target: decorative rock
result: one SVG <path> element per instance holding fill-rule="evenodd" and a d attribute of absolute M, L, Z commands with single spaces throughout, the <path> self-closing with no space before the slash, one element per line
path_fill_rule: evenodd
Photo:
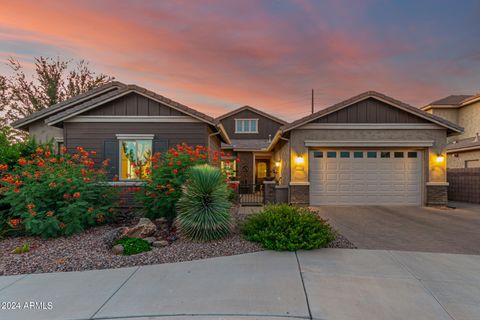
<path fill-rule="evenodd" d="M 152 244 L 153 247 L 164 247 L 169 245 L 168 241 L 162 240 L 158 241 L 154 241 Z"/>
<path fill-rule="evenodd" d="M 154 234 L 157 230 L 156 226 L 150 219 L 146 218 L 141 218 L 137 224 L 136 226 L 129 228 L 126 229 L 123 234 L 124 236 L 134 238 L 145 238 L 149 237 Z"/>
<path fill-rule="evenodd" d="M 162 217 L 160 218 L 155 219 L 155 222 L 161 224 L 166 224 L 168 221 L 166 218 Z"/>
<path fill-rule="evenodd" d="M 118 244 L 118 245 L 113 246 L 112 251 L 115 255 L 122 255 L 124 251 L 124 247 L 122 245 Z"/>
<path fill-rule="evenodd" d="M 120 239 L 123 235 L 124 229 L 126 228 L 121 227 L 112 230 L 106 233 L 103 237 L 103 242 L 109 247 L 110 247 L 114 246 L 115 242 Z"/>
<path fill-rule="evenodd" d="M 143 239 L 148 242 L 150 244 L 151 244 L 156 241 L 156 238 L 154 237 L 148 237 Z"/>

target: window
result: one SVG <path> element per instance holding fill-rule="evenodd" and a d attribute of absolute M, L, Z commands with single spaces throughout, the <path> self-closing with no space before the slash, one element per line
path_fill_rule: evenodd
<path fill-rule="evenodd" d="M 314 159 L 315 158 L 323 158 L 323 152 L 321 151 L 317 151 L 313 152 Z"/>
<path fill-rule="evenodd" d="M 329 151 L 331 152 L 327 152 L 327 158 L 336 158 L 336 152 L 335 152 Z"/>
<path fill-rule="evenodd" d="M 381 152 L 381 158 L 390 158 L 390 152 Z"/>
<path fill-rule="evenodd" d="M 369 152 L 367 152 L 367 158 L 377 158 L 377 152 L 371 151 Z"/>
<path fill-rule="evenodd" d="M 363 158 L 363 152 L 356 151 L 355 153 L 354 151 L 354 158 Z"/>
<path fill-rule="evenodd" d="M 149 177 L 151 165 L 152 147 L 152 140 L 134 140 L 120 140 L 120 178 L 123 180 L 136 180 L 145 179 Z"/>
<path fill-rule="evenodd" d="M 341 152 L 340 153 L 340 157 L 343 158 L 349 158 L 350 156 L 350 152 L 343 151 Z"/>
<path fill-rule="evenodd" d="M 417 152 L 408 152 L 408 158 L 417 158 Z"/>
<path fill-rule="evenodd" d="M 235 133 L 258 133 L 258 119 L 235 119 Z"/>
<path fill-rule="evenodd" d="M 402 152 L 394 152 L 394 157 L 397 158 L 404 158 L 404 153 Z"/>

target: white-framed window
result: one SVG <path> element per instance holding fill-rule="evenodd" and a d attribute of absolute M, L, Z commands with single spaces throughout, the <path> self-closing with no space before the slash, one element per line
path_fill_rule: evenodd
<path fill-rule="evenodd" d="M 152 149 L 153 135 L 117 135 L 119 142 L 119 149 L 120 153 L 119 157 L 120 165 L 119 176 L 120 180 L 141 180 L 146 179 L 150 176 Z"/>
<path fill-rule="evenodd" d="M 235 133 L 258 133 L 258 119 L 235 119 Z"/>

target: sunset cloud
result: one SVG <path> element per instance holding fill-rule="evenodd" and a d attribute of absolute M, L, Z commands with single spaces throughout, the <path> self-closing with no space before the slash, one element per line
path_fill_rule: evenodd
<path fill-rule="evenodd" d="M 116 77 L 120 81 L 142 85 L 159 93 L 216 116 L 235 107 L 248 104 L 291 120 L 308 113 L 310 89 L 316 88 L 318 109 L 366 90 L 377 90 L 418 106 L 450 93 L 470 93 L 480 90 L 480 45 L 474 40 L 480 25 L 474 17 L 479 14 L 479 7 L 466 1 L 459 3 L 430 2 L 429 6 L 407 1 L 390 6 L 381 1 L 290 1 L 168 1 L 158 2 L 78 1 L 67 2 L 11 1 L 3 1 L 0 16 L 0 59 L 13 55 L 22 59 L 42 55 L 89 60 L 95 69 Z"/>

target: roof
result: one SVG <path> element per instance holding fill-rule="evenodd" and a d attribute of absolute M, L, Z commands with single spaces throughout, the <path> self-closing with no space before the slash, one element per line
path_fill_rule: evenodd
<path fill-rule="evenodd" d="M 217 121 L 213 118 L 207 115 L 156 93 L 135 85 L 125 85 L 120 89 L 100 96 L 96 98 L 77 105 L 52 116 L 46 120 L 48 125 L 53 125 L 99 106 L 107 102 L 133 92 L 143 95 L 189 115 L 202 121 L 215 126 L 217 125 Z"/>
<path fill-rule="evenodd" d="M 477 137 L 472 137 L 460 140 L 459 140 L 452 143 L 449 143 L 446 148 L 448 153 L 451 153 L 457 151 L 471 150 L 480 149 L 480 139 Z"/>
<path fill-rule="evenodd" d="M 471 95 L 451 95 L 446 97 L 435 101 L 430 103 L 429 105 L 458 105 L 462 103 L 465 100 L 473 96 Z"/>
<path fill-rule="evenodd" d="M 283 133 L 289 131 L 312 121 L 349 106 L 357 102 L 370 98 L 374 98 L 387 103 L 402 110 L 410 113 L 430 121 L 448 129 L 454 132 L 464 132 L 462 127 L 447 120 L 426 112 L 383 94 L 373 91 L 367 91 L 322 110 L 297 120 L 289 124 L 282 126 L 279 130 Z"/>
<path fill-rule="evenodd" d="M 15 121 L 10 125 L 14 128 L 17 129 L 21 128 L 30 123 L 44 118 L 71 107 L 76 104 L 89 99 L 96 96 L 108 93 L 114 91 L 118 90 L 127 85 L 117 81 L 113 81 L 95 88 L 88 91 L 65 100 L 61 102 L 44 109 L 40 110 L 29 115 L 21 119 Z"/>
<path fill-rule="evenodd" d="M 216 118 L 217 121 L 224 119 L 233 115 L 241 112 L 245 110 L 248 110 L 268 118 L 274 121 L 283 125 L 287 123 L 287 122 L 272 115 L 266 113 L 260 110 L 247 105 L 242 107 L 241 107 L 231 111 L 223 115 Z"/>
<path fill-rule="evenodd" d="M 269 146 L 271 142 L 270 140 L 266 139 L 232 139 L 230 145 L 222 143 L 222 148 L 231 148 L 235 150 L 266 150 Z"/>

